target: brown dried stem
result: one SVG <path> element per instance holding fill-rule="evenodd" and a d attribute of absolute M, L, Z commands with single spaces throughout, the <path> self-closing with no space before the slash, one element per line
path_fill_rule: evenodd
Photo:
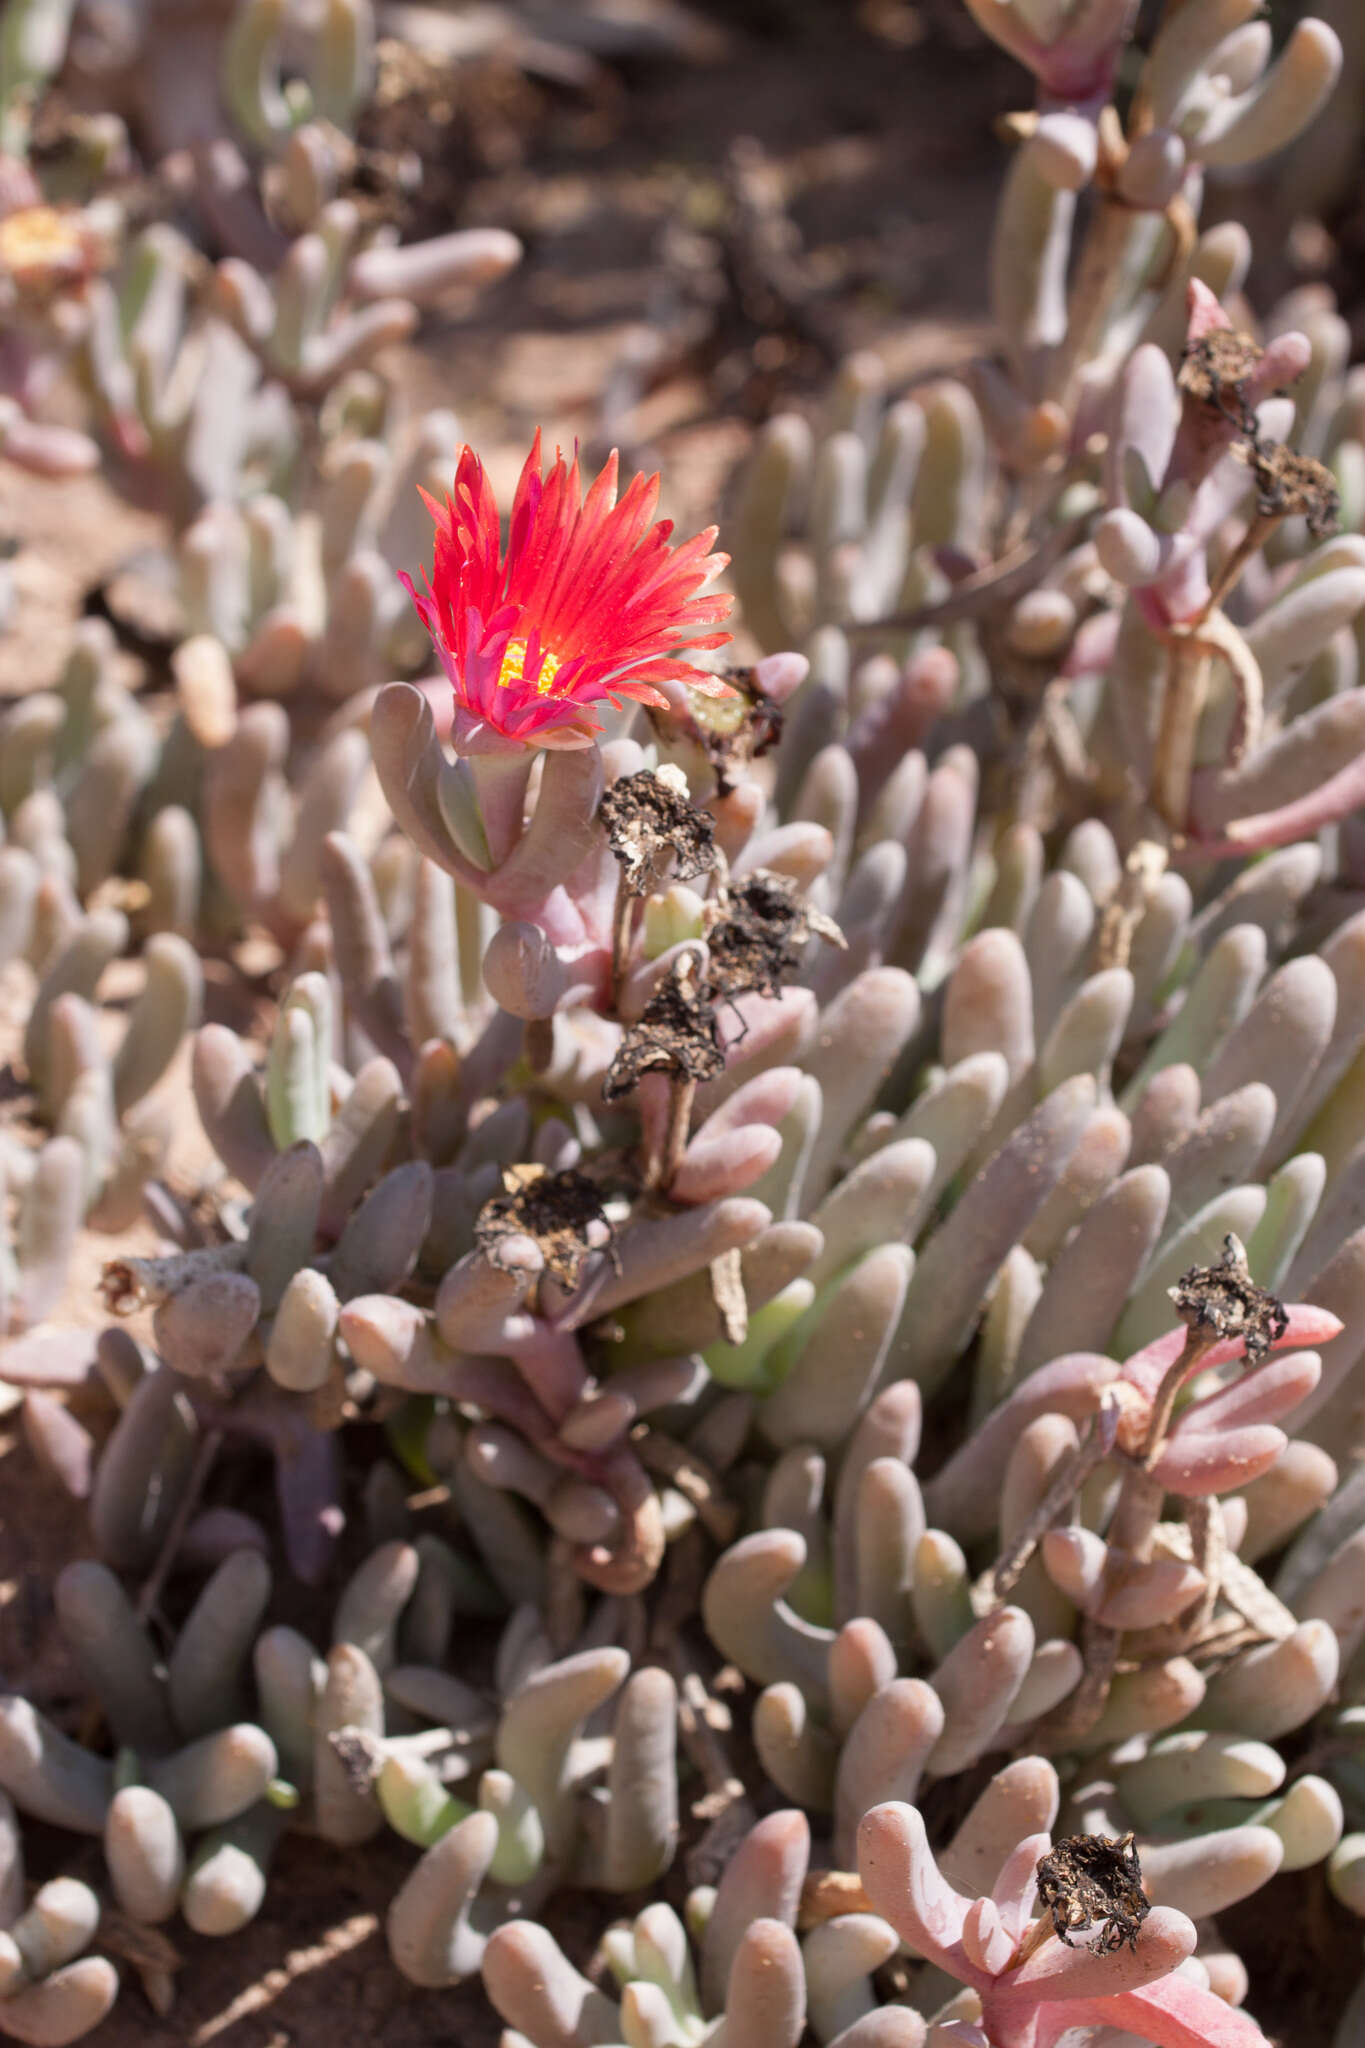
<path fill-rule="evenodd" d="M 1150 791 L 1152 804 L 1172 830 L 1183 833 L 1187 824 L 1198 728 L 1206 700 L 1210 658 L 1197 634 L 1197 625 L 1170 633 L 1168 639 L 1169 661 Z"/>
<path fill-rule="evenodd" d="M 699 1519 L 717 1543 L 726 1546 L 734 1540 L 741 1519 L 738 1507 L 725 1496 L 719 1476 L 695 1451 L 653 1427 L 645 1427 L 633 1438 L 634 1449 L 645 1469 L 668 1480 L 694 1507 Z"/>
<path fill-rule="evenodd" d="M 613 1009 L 617 1008 L 626 974 L 635 918 L 635 907 L 639 898 L 629 889 L 624 869 L 618 873 L 617 890 L 613 913 L 611 963 L 611 999 Z"/>
<path fill-rule="evenodd" d="M 1092 1728 L 1106 1705 L 1118 1662 L 1122 1632 L 1088 1618 L 1082 1624 L 1081 1639 L 1084 1669 L 1081 1681 L 1054 1712 L 1035 1723 L 1030 1733 L 1030 1746 L 1042 1755 L 1063 1751 Z"/>
<path fill-rule="evenodd" d="M 1073 1502 L 1090 1475 L 1113 1449 L 1118 1418 L 1118 1408 L 1112 1402 L 1105 1406 L 1083 1442 L 1064 1461 L 1025 1526 L 997 1562 L 990 1580 L 994 1602 L 1003 1603 L 1020 1579 L 1044 1534 L 1060 1519 Z"/>
<path fill-rule="evenodd" d="M 675 1074 L 670 1077 L 669 1113 L 660 1156 L 658 1185 L 667 1191 L 680 1168 L 689 1138 L 693 1106 L 697 1087 L 697 1080 L 689 1075 Z"/>
<path fill-rule="evenodd" d="M 852 636 L 907 630 L 977 618 L 1014 601 L 1039 585 L 1054 566 L 1087 536 L 1091 523 L 1090 513 L 1075 516 L 1036 542 L 1024 542 L 999 560 L 963 578 L 940 600 L 876 619 L 845 622 L 840 629 Z"/>
<path fill-rule="evenodd" d="M 1159 1455 L 1169 1429 L 1180 1387 L 1217 1340 L 1217 1334 L 1198 1325 L 1189 1331 L 1181 1352 L 1161 1379 L 1138 1456 L 1140 1466 L 1149 1471 Z"/>
<path fill-rule="evenodd" d="M 1209 600 L 1200 615 L 1201 619 L 1207 618 L 1232 592 L 1251 559 L 1270 539 L 1286 517 L 1287 513 L 1257 511 L 1242 538 L 1233 549 L 1212 581 Z"/>

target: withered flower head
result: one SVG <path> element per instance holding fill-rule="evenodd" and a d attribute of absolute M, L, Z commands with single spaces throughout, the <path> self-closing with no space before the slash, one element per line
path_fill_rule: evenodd
<path fill-rule="evenodd" d="M 748 992 L 775 997 L 790 976 L 799 969 L 802 949 L 813 935 L 844 948 L 846 943 L 838 925 L 801 899 L 794 881 L 786 876 L 758 868 L 731 886 L 723 915 L 707 932 L 710 960 L 709 984 L 714 992 L 732 998 Z"/>
<path fill-rule="evenodd" d="M 83 215 L 75 209 L 34 203 L 0 216 L 0 285 L 6 296 L 29 308 L 42 308 L 59 296 L 81 290 L 100 265 L 97 244 Z"/>
<path fill-rule="evenodd" d="M 597 1252 L 613 1254 L 613 1232 L 596 1185 L 585 1175 L 571 1168 L 554 1174 L 536 1164 L 519 1164 L 503 1170 L 503 1192 L 490 1198 L 480 1209 L 474 1223 L 474 1240 L 485 1256 L 492 1258 L 499 1243 L 510 1237 L 524 1236 L 533 1239 L 543 1253 L 545 1268 L 567 1292 L 577 1287 L 584 1263 Z"/>
<path fill-rule="evenodd" d="M 760 690 L 755 667 L 727 667 L 721 674 L 737 695 L 724 699 L 713 699 L 688 691 L 693 737 L 715 772 L 718 795 L 727 796 L 743 779 L 748 766 L 778 744 L 783 728 L 783 709 Z"/>
<path fill-rule="evenodd" d="M 630 1092 L 644 1074 L 657 1071 L 695 1082 L 715 1078 L 725 1065 L 716 1010 L 706 991 L 700 988 L 694 955 L 685 953 L 648 1002 L 639 1021 L 627 1028 L 602 1084 L 603 1099 L 610 1102 Z"/>
<path fill-rule="evenodd" d="M 1231 1232 L 1225 1237 L 1223 1254 L 1216 1266 L 1190 1268 L 1168 1292 L 1179 1317 L 1189 1328 L 1208 1335 L 1211 1340 L 1242 1339 L 1247 1362 L 1263 1360 L 1288 1327 L 1288 1314 L 1281 1300 L 1251 1281 L 1244 1246 Z"/>
<path fill-rule="evenodd" d="M 1188 343 L 1183 354 L 1177 382 L 1181 390 L 1200 403 L 1211 407 L 1245 431 L 1248 406 L 1243 386 L 1261 361 L 1264 353 L 1251 337 L 1226 326 L 1206 333 Z"/>
<path fill-rule="evenodd" d="M 1256 481 L 1259 513 L 1265 518 L 1305 517 L 1311 534 L 1318 539 L 1335 529 L 1341 504 L 1335 479 L 1325 465 L 1261 434 L 1248 384 L 1266 354 L 1251 338 L 1230 328 L 1216 328 L 1187 343 L 1177 382 L 1184 393 L 1234 428 Z"/>
<path fill-rule="evenodd" d="M 690 804 L 685 779 L 677 769 L 665 767 L 657 771 L 644 770 L 622 778 L 605 791 L 598 810 L 613 853 L 621 864 L 625 888 L 636 897 L 650 894 L 671 880 L 687 881 L 709 871 L 715 866 L 714 823 L 709 813 Z"/>
<path fill-rule="evenodd" d="M 239 1269 L 243 1262 L 243 1245 L 217 1243 L 150 1259 L 132 1256 L 105 1261 L 99 1285 L 106 1309 L 119 1317 L 130 1316 L 143 1306 L 158 1306 L 197 1281 L 214 1273 Z"/>
<path fill-rule="evenodd" d="M 1283 517 L 1304 516 L 1311 536 L 1321 539 L 1337 528 L 1341 503 L 1335 478 L 1324 464 L 1291 449 L 1285 444 L 1261 439 L 1251 451 L 1251 464 L 1257 485 L 1259 510 L 1263 516 Z"/>
<path fill-rule="evenodd" d="M 1037 1866 L 1038 1896 L 1051 1915 L 1054 1931 L 1066 1946 L 1076 1946 L 1073 1935 L 1099 1929 L 1092 1946 L 1103 1953 L 1116 1953 L 1125 1943 L 1135 1951 L 1139 1932 L 1151 1907 L 1144 1890 L 1139 1859 L 1131 1832 L 1120 1838 L 1078 1834 L 1058 1842 Z"/>

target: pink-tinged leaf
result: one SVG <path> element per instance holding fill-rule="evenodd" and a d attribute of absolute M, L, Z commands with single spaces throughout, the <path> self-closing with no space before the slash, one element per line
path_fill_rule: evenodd
<path fill-rule="evenodd" d="M 809 663 L 805 655 L 792 651 L 780 651 L 762 658 L 756 666 L 755 679 L 760 692 L 774 703 L 783 704 L 791 697 L 804 681 L 809 671 Z"/>
<path fill-rule="evenodd" d="M 981 1988 L 987 1980 L 967 1959 L 960 1942 L 969 1902 L 948 1883 L 937 1867 L 918 1809 L 902 1802 L 888 1802 L 872 1809 L 863 1819 L 858 1830 L 858 1870 L 874 1910 L 883 1916 L 910 1946 L 963 1981 Z"/>
<path fill-rule="evenodd" d="M 1260 1424 L 1238 1429 L 1223 1430 L 1213 1435 L 1193 1435 L 1170 1440 L 1152 1468 L 1153 1477 L 1166 1489 L 1187 1495 L 1204 1496 L 1222 1493 L 1246 1486 L 1269 1470 L 1282 1454 L 1288 1438 L 1274 1425 Z"/>
<path fill-rule="evenodd" d="M 752 1070 L 764 1068 L 768 1063 L 792 1059 L 814 1030 L 817 1002 L 809 989 L 789 986 L 775 999 L 749 993 L 724 1006 L 719 1023 L 726 1060 L 726 1072 L 698 1090 L 698 1114 L 709 1114 L 741 1080 L 753 1077 Z"/>
<path fill-rule="evenodd" d="M 901 761 L 919 744 L 952 700 L 960 676 L 956 657 L 946 648 L 934 647 L 913 658 L 892 688 L 860 713 L 844 741 L 858 775 L 860 813 L 864 815 Z"/>
<path fill-rule="evenodd" d="M 1120 1367 L 1099 1353 L 1079 1352 L 1063 1355 L 1029 1375 L 1006 1401 L 985 1421 L 925 1489 L 925 1501 L 931 1524 L 958 1534 L 979 1535 L 994 1526 L 1005 1469 L 1019 1436 L 1039 1415 L 1056 1412 L 1080 1422 L 1098 1409 L 1105 1388 L 1119 1376 Z"/>
<path fill-rule="evenodd" d="M 1121 611 L 1115 610 L 1098 613 L 1081 624 L 1075 635 L 1070 649 L 1062 665 L 1061 673 L 1069 678 L 1102 673 L 1110 667 L 1116 656 Z"/>
<path fill-rule="evenodd" d="M 1185 1344 L 1187 1333 L 1183 1325 L 1162 1335 L 1126 1359 L 1121 1370 L 1123 1379 L 1149 1397 L 1154 1396 L 1168 1368 L 1177 1360 Z M 1277 1352 L 1290 1348 L 1320 1347 L 1339 1334 L 1343 1326 L 1339 1318 L 1314 1304 L 1287 1304 L 1287 1325 L 1282 1335 L 1273 1342 L 1272 1349 Z M 1196 1369 L 1207 1370 L 1242 1356 L 1242 1341 L 1234 1338 L 1217 1344 L 1199 1358 Z"/>
<path fill-rule="evenodd" d="M 1006 1931 L 993 1901 L 988 1897 L 980 1897 L 970 1904 L 964 1919 L 962 1941 L 965 1954 L 978 1970 L 987 1975 L 997 1976 L 1007 1965 L 1017 1944 Z"/>
<path fill-rule="evenodd" d="M 98 1331 L 93 1329 L 57 1329 L 47 1325 L 37 1325 L 21 1336 L 11 1339 L 4 1347 L 0 1377 L 9 1384 L 33 1387 L 82 1386 L 90 1380 L 95 1370 Z"/>
<path fill-rule="evenodd" d="M 532 819 L 492 882 L 484 884 L 488 897 L 506 917 L 530 916 L 537 923 L 546 900 L 592 851 L 600 830 L 595 819 L 603 784 L 601 757 L 595 748 L 585 752 L 553 752 L 546 761 Z M 558 942 L 565 934 L 552 930 L 549 935 Z"/>
<path fill-rule="evenodd" d="M 1256 2024 L 1177 1972 L 1196 1947 L 1196 1928 L 1182 1912 L 1159 1906 L 1150 1911 L 1133 1948 L 1107 1952 L 1046 1938 L 1020 1963 L 1017 1944 L 1032 1900 L 1037 1863 L 1050 1844 L 1044 1833 L 1017 1844 L 1001 1871 L 994 1897 L 964 1898 L 939 1871 L 917 1808 L 889 1801 L 865 1815 L 858 1832 L 858 1871 L 871 1904 L 913 1950 L 977 1991 L 981 2000 L 981 2039 L 1010 2048 L 1051 2048 L 1076 2028 L 1132 2029 L 1159 2048 L 1268 2048 Z"/>
<path fill-rule="evenodd" d="M 1277 394 L 1284 392 L 1306 373 L 1312 360 L 1312 343 L 1307 335 L 1297 330 L 1288 330 L 1271 338 L 1261 356 L 1247 377 L 1244 388 L 1246 400 L 1253 408 Z"/>
<path fill-rule="evenodd" d="M 1231 1427 L 1277 1421 L 1314 1392 L 1321 1376 L 1321 1359 L 1315 1351 L 1298 1351 L 1279 1354 L 1188 1407 L 1178 1416 L 1174 1436 L 1211 1434 Z"/>
<path fill-rule="evenodd" d="M 744 1084 L 693 1133 L 693 1142 L 711 1140 L 726 1132 L 757 1125 L 777 1127 L 791 1110 L 802 1082 L 801 1070 L 791 1065 L 766 1070 Z"/>
<path fill-rule="evenodd" d="M 1105 490 L 1112 507 L 1130 506 L 1129 482 L 1132 455 L 1139 458 L 1147 489 L 1159 493 L 1169 466 L 1180 409 L 1174 374 L 1166 352 L 1151 342 L 1138 347 L 1130 357 L 1120 379 L 1114 402 L 1114 418 L 1105 465 Z M 1111 646 L 1116 644 L 1120 612 L 1097 613 L 1087 624 L 1093 629 L 1099 620 L 1105 621 Z M 1150 510 L 1150 502 L 1141 502 L 1137 509 L 1144 514 Z"/>
<path fill-rule="evenodd" d="M 1095 1611 L 1097 1619 L 1105 1626 L 1121 1629 L 1141 1629 L 1171 1623 L 1205 1590 L 1205 1578 L 1194 1566 L 1172 1559 L 1156 1559 L 1143 1563 L 1118 1564 L 1111 1574 L 1111 1585 Z"/>
<path fill-rule="evenodd" d="M 1017 2012 L 1021 2005 L 1064 2001 L 1070 2009 L 1073 1999 L 1100 2000 L 1109 2006 L 1116 1996 L 1148 1986 L 1172 1972 L 1194 1950 L 1197 1937 L 1192 1921 L 1173 1908 L 1155 1907 L 1144 1922 L 1135 1949 L 1121 1948 L 1113 1953 L 1047 1941 L 1003 1982 L 991 1987 L 987 2009 L 988 2031 L 990 2005 Z"/>
<path fill-rule="evenodd" d="M 768 1125 L 754 1124 L 708 1137 L 703 1136 L 690 1143 L 668 1191 L 674 1201 L 692 1204 L 706 1203 L 735 1195 L 757 1182 L 775 1164 L 783 1146 L 780 1133 Z"/>
<path fill-rule="evenodd" d="M 1361 753 L 1298 800 L 1277 809 L 1232 822 L 1220 840 L 1207 841 L 1191 838 L 1187 851 L 1201 860 L 1242 856 L 1313 838 L 1324 827 L 1341 821 L 1365 803 L 1365 752 Z"/>
<path fill-rule="evenodd" d="M 1187 342 L 1192 343 L 1204 339 L 1213 332 L 1230 329 L 1232 324 L 1230 318 L 1211 289 L 1200 279 L 1192 278 L 1187 287 Z"/>
<path fill-rule="evenodd" d="M 1173 1974 L 1143 1988 L 1065 2005 L 1066 2026 L 1089 2025 L 1127 2029 L 1159 2048 L 1270 2048 L 1265 2035 L 1249 2016 L 1183 1976 Z"/>
<path fill-rule="evenodd" d="M 1041 1545 L 1044 1567 L 1055 1585 L 1083 1612 L 1093 1612 L 1102 1597 L 1109 1548 L 1096 1532 L 1078 1526 L 1053 1528 L 1045 1532 Z"/>
<path fill-rule="evenodd" d="M 1037 1892 L 1037 1865 L 1051 1849 L 1051 1837 L 1046 1831 L 1031 1835 L 1020 1841 L 1004 1860 L 992 1890 L 992 1896 L 1001 1916 L 1002 1923 L 1016 1942 L 1022 1937 L 1033 1911 Z"/>
<path fill-rule="evenodd" d="M 9 399 L 0 399 L 0 454 L 31 475 L 47 478 L 63 478 L 92 473 L 101 462 L 98 444 L 78 430 L 26 418 Z M 118 446 L 131 460 L 145 460 L 150 443 L 140 422 L 130 414 L 116 414 L 111 423 Z"/>
<path fill-rule="evenodd" d="M 455 708 L 448 678 L 443 674 L 418 678 L 414 685 L 426 698 L 432 713 L 438 738 L 449 742 L 453 725 Z"/>

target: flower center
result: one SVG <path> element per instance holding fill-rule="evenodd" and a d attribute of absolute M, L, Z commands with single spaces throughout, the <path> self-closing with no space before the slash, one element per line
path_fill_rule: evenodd
<path fill-rule="evenodd" d="M 522 683 L 527 652 L 527 641 L 515 640 L 508 643 L 501 664 L 498 679 L 499 688 Z M 538 697 L 551 694 L 555 677 L 562 665 L 560 658 L 546 650 L 542 656 L 538 678 L 535 686 Z"/>
<path fill-rule="evenodd" d="M 0 223 L 0 267 L 11 273 L 20 284 L 44 286 L 79 274 L 84 262 L 83 242 L 70 214 L 50 206 L 40 204 L 16 210 Z"/>

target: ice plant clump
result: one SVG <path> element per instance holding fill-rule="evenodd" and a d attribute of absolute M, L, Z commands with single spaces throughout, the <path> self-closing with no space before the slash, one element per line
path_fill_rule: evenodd
<path fill-rule="evenodd" d="M 406 425 L 381 357 L 440 293 L 504 275 L 520 245 L 489 228 L 419 240 L 364 103 L 378 66 L 386 139 L 450 94 L 364 0 L 238 0 L 222 51 L 151 0 L 137 59 L 147 109 L 216 108 L 164 190 L 183 229 L 149 218 L 102 277 L 53 260 L 100 197 L 91 173 L 72 192 L 30 83 L 55 74 L 72 0 L 8 0 L 26 106 L 0 88 L 0 244 L 35 381 L 0 401 L 6 448 L 58 371 L 76 370 L 123 490 L 155 485 L 176 619 L 168 694 L 91 615 L 53 685 L 17 696 L 0 721 L 0 1027 L 11 1032 L 0 1153 L 0 1396 L 23 1513 L 50 1488 L 76 1555 L 25 1622 L 24 1694 L 0 1698 L 0 2037 L 74 2042 L 125 1992 L 197 2039 L 224 1976 L 176 1966 L 190 1936 L 231 1936 L 263 1911 L 286 1834 L 365 1857 L 394 1967 L 413 1986 L 483 1985 L 515 2048 L 1257 2048 L 1294 1998 L 1295 2048 L 1360 2048 L 1365 1989 L 1325 2016 L 1267 1942 L 1243 1963 L 1228 1914 L 1274 1878 L 1324 1866 L 1338 1905 L 1365 1916 L 1365 1367 L 1365 737 L 1365 390 L 1345 322 L 1309 287 L 1256 328 L 1239 292 L 1249 252 L 1235 222 L 1197 229 L 1205 173 L 1263 156 L 1312 121 L 1338 60 L 1331 30 L 1304 22 L 1277 56 L 1253 0 L 1171 0 L 1109 103 L 1138 0 L 971 0 L 1035 75 L 990 257 L 1000 357 L 887 405 L 880 362 L 845 365 L 819 451 L 802 416 L 771 421 L 735 512 L 736 585 L 758 659 L 719 682 L 694 668 L 724 638 L 710 533 L 673 548 L 649 483 L 530 457 L 507 529 L 452 411 Z M 103 1331 L 82 1310 L 92 1229 L 110 1231 Z M 420 482 L 437 495 L 436 561 L 419 597 L 393 573 L 427 551 Z M 186 1158 L 173 1097 L 191 1033 L 190 1082 L 206 1142 Z M 150 114 L 128 127 L 129 164 L 178 154 Z M 83 1876 L 26 1885 L 28 1832 L 44 1875 L 69 1836 Z M 594 1941 L 580 1893 L 640 1909 Z M 430 625 L 453 681 L 415 684 Z"/>
<path fill-rule="evenodd" d="M 605 699 L 628 699 L 667 708 L 659 683 L 682 682 L 709 695 L 730 695 L 728 686 L 673 651 L 683 642 L 691 653 L 727 644 L 729 632 L 695 633 L 728 617 L 731 597 L 696 595 L 729 561 L 711 552 L 715 526 L 670 550 L 671 521 L 653 522 L 659 479 L 635 476 L 618 504 L 615 451 L 581 500 L 579 467 L 558 453 L 547 478 L 542 475 L 539 431 L 518 483 L 504 550 L 495 500 L 483 463 L 467 445 L 460 451 L 454 490 L 443 508 L 427 497 L 437 526 L 433 568 L 425 597 L 403 576 L 456 693 L 455 742 L 462 751 L 501 751 L 507 744 L 582 748 L 601 730 L 588 707 Z"/>

